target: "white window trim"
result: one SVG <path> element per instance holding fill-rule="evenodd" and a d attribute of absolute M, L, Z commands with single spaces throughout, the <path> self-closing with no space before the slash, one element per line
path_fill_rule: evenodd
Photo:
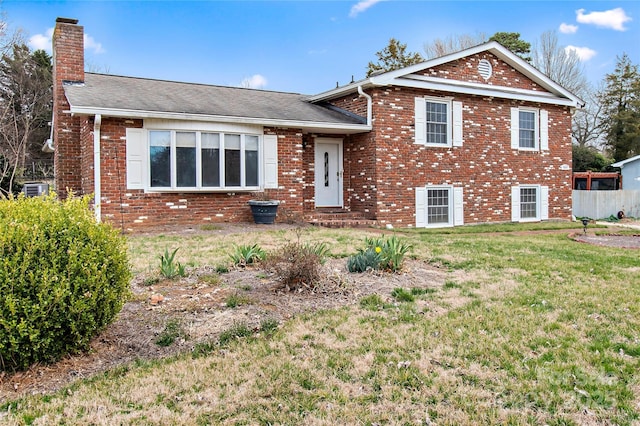
<path fill-rule="evenodd" d="M 548 212 L 549 207 L 548 206 L 549 190 L 548 186 L 538 185 L 518 185 L 512 187 L 512 222 L 538 222 L 544 220 L 548 220 L 549 217 Z M 536 189 L 536 218 L 522 218 L 520 213 L 521 207 L 520 190 L 524 188 L 532 188 Z"/>
<path fill-rule="evenodd" d="M 515 150 L 532 152 L 545 151 L 549 149 L 548 136 L 548 111 L 543 109 L 528 107 L 511 107 L 511 148 Z M 520 140 L 519 129 L 520 131 L 519 114 L 520 111 L 530 112 L 534 113 L 535 132 L 534 137 L 535 146 L 533 148 L 520 146 Z"/>
<path fill-rule="evenodd" d="M 258 134 L 238 132 L 232 130 L 228 131 L 181 129 L 168 129 L 161 125 L 159 129 L 153 128 L 145 128 L 145 135 L 146 145 L 145 155 L 146 169 L 144 187 L 145 192 L 154 193 L 172 192 L 181 193 L 210 192 L 248 192 L 260 190 L 264 188 L 264 156 L 263 135 Z M 258 186 L 222 186 L 216 187 L 206 186 L 202 186 L 201 159 L 201 147 L 202 149 L 201 136 L 202 133 L 218 133 L 220 136 L 220 152 L 224 152 L 224 135 L 227 134 L 241 135 L 240 151 L 244 153 L 245 141 L 245 136 L 258 136 Z M 170 132 L 171 136 L 171 144 L 170 148 L 171 152 L 171 187 L 152 187 L 150 184 L 151 178 L 150 155 L 150 140 L 149 133 L 153 131 L 161 131 Z M 176 132 L 192 132 L 196 133 L 196 187 L 177 187 L 176 163 L 177 159 L 176 154 Z M 225 173 L 223 155 L 220 155 L 220 161 L 219 168 L 221 180 Z M 241 161 L 241 168 L 240 173 L 241 183 L 246 179 L 245 172 L 244 161 Z"/>
<path fill-rule="evenodd" d="M 539 151 L 539 110 L 535 108 L 521 107 L 518 110 L 518 149 L 524 151 Z M 519 112 L 528 112 L 534 114 L 534 147 L 524 147 L 519 144 L 521 143 L 519 133 L 520 127 L 520 121 Z"/>
<path fill-rule="evenodd" d="M 450 185 L 426 185 L 426 186 L 415 188 L 416 198 L 416 227 L 423 228 L 439 228 L 459 226 L 464 225 L 463 198 L 463 188 Z M 443 189 L 448 190 L 448 223 L 428 223 L 428 213 L 427 198 L 428 190 L 440 190 Z"/>
<path fill-rule="evenodd" d="M 462 102 L 454 101 L 452 97 L 440 97 L 424 96 L 415 98 L 415 119 L 414 130 L 415 132 L 414 143 L 435 148 L 449 148 L 463 145 L 462 130 Z M 446 124 L 447 128 L 446 132 L 447 140 L 447 144 L 437 143 L 428 143 L 426 136 L 427 125 L 426 120 L 426 103 L 429 102 L 443 104 L 447 105 L 447 120 Z"/>

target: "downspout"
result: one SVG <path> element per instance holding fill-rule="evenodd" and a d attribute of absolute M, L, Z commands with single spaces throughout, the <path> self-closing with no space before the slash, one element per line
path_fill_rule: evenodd
<path fill-rule="evenodd" d="M 367 100 L 367 122 L 366 124 L 370 127 L 372 127 L 372 100 L 371 96 L 367 94 L 362 90 L 362 86 L 358 86 L 357 89 L 360 96 L 364 96 Z"/>
<path fill-rule="evenodd" d="M 100 131 L 101 125 L 101 114 L 96 114 L 94 120 L 94 139 L 93 143 L 94 153 L 94 204 L 94 211 L 97 222 L 101 222 L 101 173 L 100 150 L 100 143 L 101 135 Z"/>

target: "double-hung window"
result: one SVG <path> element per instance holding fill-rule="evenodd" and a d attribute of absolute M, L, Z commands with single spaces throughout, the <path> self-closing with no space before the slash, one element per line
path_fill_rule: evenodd
<path fill-rule="evenodd" d="M 462 188 L 445 185 L 427 185 L 429 186 L 415 188 L 416 196 L 416 227 L 443 227 L 463 224 L 463 199 Z"/>
<path fill-rule="evenodd" d="M 433 147 L 441 147 L 462 146 L 462 103 L 448 98 L 422 97 L 415 97 L 415 143 Z"/>
<path fill-rule="evenodd" d="M 547 186 L 533 185 L 520 185 L 512 187 L 512 221 L 516 222 L 537 221 L 548 219 L 548 206 L 549 190 Z"/>
<path fill-rule="evenodd" d="M 201 189 L 257 189 L 260 184 L 260 169 L 259 165 L 260 151 L 259 136 L 250 134 L 190 131 L 149 130 L 149 175 L 151 188 L 184 189 L 196 190 Z"/>
<path fill-rule="evenodd" d="M 521 108 L 511 108 L 511 145 L 512 149 L 527 151 L 535 151 L 548 150 L 548 111 L 539 109 L 519 107 Z"/>
<path fill-rule="evenodd" d="M 449 102 L 437 102 L 428 100 L 425 102 L 426 106 L 426 144 L 431 145 L 439 145 L 448 146 L 450 137 L 449 133 L 450 120 L 448 119 L 449 115 L 448 111 L 449 107 Z"/>

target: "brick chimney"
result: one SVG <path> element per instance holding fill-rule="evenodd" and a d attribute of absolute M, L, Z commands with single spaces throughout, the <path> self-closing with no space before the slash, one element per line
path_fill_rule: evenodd
<path fill-rule="evenodd" d="M 53 111 L 53 132 L 55 179 L 55 188 L 60 198 L 66 198 L 68 189 L 72 190 L 77 194 L 81 193 L 81 122 L 79 117 L 73 117 L 68 113 L 64 113 L 71 108 L 64 93 L 64 83 L 84 83 L 84 34 L 82 26 L 77 25 L 78 19 L 57 18 L 53 38 L 53 94 L 54 98 Z"/>

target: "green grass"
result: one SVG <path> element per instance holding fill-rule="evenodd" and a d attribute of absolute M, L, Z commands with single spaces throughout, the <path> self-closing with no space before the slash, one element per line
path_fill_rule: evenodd
<path fill-rule="evenodd" d="M 296 316 L 277 327 L 274 321 L 260 325 L 263 333 L 256 334 L 243 323 L 231 324 L 218 341 L 196 347 L 198 356 L 128 365 L 115 372 L 80 382 L 49 396 L 29 396 L 2 407 L 3 421 L 19 424 L 35 423 L 96 424 L 104 423 L 181 424 L 420 424 L 464 425 L 491 424 L 525 425 L 636 424 L 640 421 L 640 281 L 640 252 L 574 243 L 566 234 L 581 227 L 575 224 L 548 224 L 568 231 L 521 236 L 518 232 L 543 225 L 472 226 L 443 231 L 417 230 L 401 232 L 418 257 L 442 268 L 447 277 L 436 287 L 434 283 L 407 287 L 401 290 L 416 300 L 392 303 L 392 293 L 364 296 L 354 306 Z M 315 241 L 336 242 L 334 253 L 350 253 L 365 235 L 352 230 L 310 231 Z M 273 243 L 261 235 L 254 241 L 263 246 L 289 240 L 287 234 L 272 233 Z M 209 257 L 210 266 L 224 258 L 224 247 L 222 253 Z M 237 241 L 220 242 L 226 248 L 242 243 L 240 235 Z M 194 244 L 194 257 L 200 257 L 203 250 Z M 131 243 L 143 251 L 142 238 Z M 184 259 L 190 244 L 182 242 Z M 145 236 L 152 248 L 158 240 Z M 429 311 L 422 310 L 420 303 L 429 305 Z"/>

